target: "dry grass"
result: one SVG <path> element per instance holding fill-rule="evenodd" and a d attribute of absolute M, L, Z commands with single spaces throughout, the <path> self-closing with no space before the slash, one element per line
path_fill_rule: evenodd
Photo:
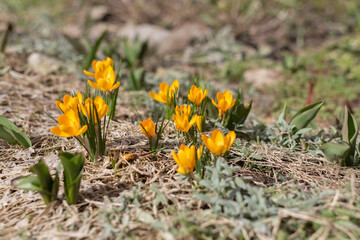
<path fill-rule="evenodd" d="M 29 135 L 33 144 L 33 148 L 25 150 L 18 146 L 9 146 L 5 141 L 0 141 L 0 172 L 2 183 L 0 187 L 0 238 L 11 239 L 19 235 L 23 237 L 36 236 L 37 239 L 91 239 L 135 236 L 139 239 L 166 238 L 166 232 L 172 227 L 184 229 L 181 218 L 189 219 L 185 225 L 197 225 L 218 237 L 235 238 L 229 229 L 236 227 L 237 222 L 221 216 L 213 216 L 209 205 L 193 197 L 194 185 L 186 181 L 177 179 L 174 171 L 176 166 L 168 151 L 178 145 L 175 139 L 174 130 L 169 127 L 164 141 L 166 149 L 155 156 L 149 155 L 149 145 L 137 125 L 118 119 L 129 110 L 124 103 L 124 99 L 120 99 L 118 118 L 111 126 L 109 133 L 109 156 L 104 156 L 97 164 L 87 161 L 81 186 L 81 203 L 70 207 L 63 199 L 46 206 L 43 203 L 39 194 L 15 189 L 10 182 L 16 177 L 29 174 L 28 169 L 42 157 L 53 171 L 59 162 L 57 154 L 62 151 L 83 151 L 75 141 L 70 139 L 60 139 L 52 135 L 49 130 L 55 124 L 44 112 L 57 116 L 55 100 L 65 92 L 82 89 L 83 83 L 71 76 L 55 76 L 41 77 L 27 71 L 19 72 L 11 70 L 4 76 L 0 77 L 1 100 L 0 105 L 0 114 L 12 120 Z M 295 183 L 309 191 L 314 185 L 321 189 L 336 189 L 336 194 L 324 204 L 330 209 L 345 204 L 347 209 L 353 209 L 359 218 L 359 209 L 353 206 L 354 201 L 359 201 L 360 173 L 359 168 L 343 168 L 329 163 L 322 158 L 317 158 L 307 153 L 291 152 L 285 149 L 269 148 L 266 144 L 258 145 L 242 142 L 230 154 L 230 163 L 242 167 L 235 171 L 235 176 L 243 177 L 253 184 L 266 187 L 273 186 L 280 191 L 291 183 Z M 305 212 L 297 213 L 284 209 L 279 215 L 273 229 L 273 237 L 277 234 L 283 220 L 290 218 L 320 223 L 324 228 L 324 232 L 316 233 L 323 237 L 328 236 L 332 222 Z M 271 239 L 253 230 L 249 231 L 243 228 L 242 233 L 245 239 Z M 176 238 L 191 239 L 190 235 L 203 233 L 194 232 L 179 232 Z M 341 191 L 348 184 L 352 196 L 345 200 Z M 126 160 L 121 156 L 126 153 L 135 153 L 135 159 Z M 111 158 L 117 159 L 116 169 L 112 169 Z M 158 227 L 153 223 L 157 221 L 168 223 L 164 226 Z M 252 147 L 250 156 L 240 150 Z M 163 195 L 164 202 L 155 202 L 159 195 Z M 152 188 L 157 184 L 158 193 Z M 126 212 L 121 212 L 120 208 L 126 208 Z M 269 222 L 273 220 L 263 219 Z"/>

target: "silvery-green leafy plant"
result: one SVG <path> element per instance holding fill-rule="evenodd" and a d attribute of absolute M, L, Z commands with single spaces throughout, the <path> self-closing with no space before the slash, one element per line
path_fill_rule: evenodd
<path fill-rule="evenodd" d="M 294 115 L 290 120 L 291 121 L 286 121 L 287 106 L 285 105 L 282 112 L 279 117 L 276 123 L 275 129 L 270 129 L 273 131 L 270 135 L 269 139 L 276 143 L 290 148 L 294 148 L 298 146 L 303 135 L 312 129 L 307 127 L 310 123 L 316 116 L 319 111 L 325 102 L 321 101 L 308 106 L 303 108 Z M 274 132 L 277 131 L 278 133 Z"/>
<path fill-rule="evenodd" d="M 342 132 L 342 140 L 338 142 L 329 142 L 322 145 L 320 149 L 322 150 L 328 161 L 337 163 L 343 166 L 354 166 L 359 165 L 359 158 L 360 144 L 358 147 L 356 144 L 358 133 L 358 126 L 356 121 L 352 115 L 345 106 L 345 111 Z"/>
<path fill-rule="evenodd" d="M 64 180 L 65 196 L 68 203 L 69 204 L 75 204 L 78 202 L 79 196 L 79 192 L 82 175 L 84 167 L 84 157 L 82 154 L 78 153 L 72 154 L 67 152 L 63 152 L 59 154 L 64 170 L 63 172 L 64 176 Z"/>
<path fill-rule="evenodd" d="M 59 175 L 57 170 L 56 172 L 54 180 L 51 176 L 48 168 L 42 159 L 38 163 L 31 167 L 29 171 L 37 176 L 26 176 L 17 178 L 12 181 L 12 184 L 21 189 L 34 191 L 39 192 L 43 199 L 46 205 L 51 202 L 56 200 L 59 186 Z"/>
<path fill-rule="evenodd" d="M 144 89 L 145 83 L 145 71 L 140 67 L 143 65 L 143 61 L 145 54 L 147 50 L 147 42 L 141 41 L 137 36 L 132 43 L 131 41 L 125 40 L 122 45 L 122 58 L 127 65 L 128 70 L 129 68 L 128 79 L 128 88 L 131 90 L 139 90 Z"/>

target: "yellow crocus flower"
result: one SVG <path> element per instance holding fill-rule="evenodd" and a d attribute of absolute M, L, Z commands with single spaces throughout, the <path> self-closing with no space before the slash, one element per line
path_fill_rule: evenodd
<path fill-rule="evenodd" d="M 182 105 L 179 107 L 180 106 L 176 106 L 175 111 L 176 115 L 187 114 L 185 115 L 189 116 L 191 112 L 191 107 L 190 105 L 186 106 L 187 105 Z"/>
<path fill-rule="evenodd" d="M 90 98 L 86 99 L 85 102 L 83 109 L 82 107 L 83 113 L 86 117 L 87 116 L 88 119 L 93 118 L 95 123 L 97 123 L 96 113 L 94 111 L 93 106 L 95 105 L 97 112 L 98 119 L 101 120 L 107 113 L 109 109 L 108 105 L 105 102 L 99 95 L 98 97 L 96 97 L 94 101 Z"/>
<path fill-rule="evenodd" d="M 56 135 L 60 137 L 68 137 L 77 136 L 83 134 L 87 129 L 87 125 L 84 126 L 79 129 L 80 125 L 79 116 L 78 117 L 78 112 L 71 109 L 70 109 L 66 111 L 64 115 L 60 115 L 58 118 L 58 122 L 60 126 L 51 128 L 51 132 Z"/>
<path fill-rule="evenodd" d="M 178 113 L 173 115 L 173 119 L 175 123 L 176 129 L 183 132 L 188 132 L 189 130 L 196 122 L 197 115 L 195 114 L 191 120 L 189 122 L 189 115 L 186 113 L 178 114 Z"/>
<path fill-rule="evenodd" d="M 217 129 L 215 129 L 212 133 L 210 138 L 205 135 L 204 133 L 202 136 L 202 140 L 204 144 L 210 151 L 211 152 L 217 156 L 220 156 L 225 154 L 231 147 L 234 141 L 235 141 L 236 135 L 234 131 L 229 132 L 225 137 L 225 139 L 222 133 L 222 132 Z"/>
<path fill-rule="evenodd" d="M 150 118 L 148 118 L 148 119 L 139 123 L 140 128 L 144 134 L 144 135 L 153 140 L 155 140 L 156 136 L 155 129 L 155 125 L 152 119 Z"/>
<path fill-rule="evenodd" d="M 204 117 L 205 119 L 205 116 L 197 116 L 196 119 L 196 123 L 197 129 L 201 132 L 203 130 L 202 127 L 202 121 Z"/>
<path fill-rule="evenodd" d="M 190 90 L 189 94 L 188 95 L 188 99 L 192 102 L 198 106 L 199 106 L 205 97 L 206 97 L 207 93 L 207 89 L 206 88 L 204 92 L 202 89 L 203 88 L 197 87 L 194 85 L 193 85 Z"/>
<path fill-rule="evenodd" d="M 218 103 L 214 103 L 216 102 L 212 99 L 212 103 L 218 108 L 219 114 L 219 118 L 221 119 L 224 114 L 231 108 L 234 106 L 235 102 L 231 93 L 230 93 L 226 90 L 225 89 L 224 93 L 218 92 L 217 95 L 217 99 Z"/>
<path fill-rule="evenodd" d="M 197 154 L 197 159 L 199 160 L 202 154 L 203 147 L 201 145 L 195 152 L 195 147 L 193 144 L 190 148 L 185 145 L 181 145 L 177 154 L 173 151 L 172 150 L 172 155 L 175 161 L 178 165 L 178 167 L 176 170 L 179 174 L 185 175 L 187 171 L 188 172 L 192 173 L 194 170 L 196 163 L 196 155 L 194 154 Z"/>
<path fill-rule="evenodd" d="M 69 95 L 65 95 L 63 98 L 63 102 L 57 101 L 56 102 L 56 106 L 64 113 L 70 109 L 74 110 L 76 113 L 78 110 L 78 108 L 81 103 L 82 105 L 82 100 L 83 98 L 81 93 L 79 92 L 78 92 L 76 97 L 72 97 Z"/>
<path fill-rule="evenodd" d="M 93 60 L 92 63 L 92 67 L 94 71 L 94 73 L 90 72 L 86 70 L 84 70 L 84 72 L 87 76 L 91 77 L 95 77 L 95 74 L 98 72 L 104 72 L 107 67 L 109 66 L 113 67 L 113 60 L 109 57 L 107 57 L 106 60 Z"/>
<path fill-rule="evenodd" d="M 88 84 L 92 87 L 96 89 L 100 89 L 102 91 L 111 91 L 119 87 L 120 83 L 121 82 L 116 82 L 115 84 L 116 77 L 115 73 L 112 67 L 113 66 L 107 66 L 104 71 L 96 71 L 95 74 L 95 78 L 96 82 L 95 82 L 88 80 Z"/>
<path fill-rule="evenodd" d="M 179 88 L 179 84 L 178 80 L 174 80 L 174 81 L 169 88 L 169 86 L 168 84 L 164 82 L 160 84 L 159 89 L 159 94 L 155 93 L 150 91 L 149 94 L 154 100 L 164 103 L 171 103 L 173 98 L 175 97 L 175 93 L 177 92 Z"/>

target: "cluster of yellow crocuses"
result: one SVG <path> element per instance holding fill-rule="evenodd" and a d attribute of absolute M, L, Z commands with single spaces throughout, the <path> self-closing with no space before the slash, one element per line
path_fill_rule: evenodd
<path fill-rule="evenodd" d="M 73 97 L 69 95 L 65 95 L 63 98 L 63 102 L 56 101 L 56 106 L 64 113 L 58 117 L 58 122 L 60 126 L 51 128 L 51 132 L 58 136 L 63 137 L 68 137 L 77 136 L 82 134 L 87 131 L 88 126 L 86 125 L 81 126 L 80 122 L 80 118 L 79 114 L 81 114 L 87 118 L 93 120 L 96 125 L 97 119 L 101 120 L 107 113 L 109 109 L 108 105 L 105 102 L 101 97 L 97 96 L 94 100 L 88 97 L 83 104 L 83 98 L 82 94 L 78 91 L 77 96 Z"/>
<path fill-rule="evenodd" d="M 110 96 L 115 96 L 114 92 L 119 87 L 120 83 L 118 80 L 116 83 L 116 76 L 113 67 L 113 60 L 109 57 L 104 60 L 96 61 L 95 59 L 92 63 L 93 73 L 84 70 L 84 73 L 88 76 L 95 78 L 95 82 L 88 80 L 88 84 L 95 89 L 101 91 L 95 91 L 95 94 L 83 101 L 83 96 L 79 91 L 76 96 L 65 95 L 63 98 L 63 102 L 56 101 L 56 106 L 64 113 L 58 117 L 59 126 L 51 128 L 51 132 L 56 135 L 62 137 L 75 137 L 86 149 L 89 153 L 93 161 L 95 161 L 98 154 L 105 154 L 105 147 L 107 128 L 109 119 L 104 118 L 109 113 L 109 104 L 115 106 L 116 100 Z M 100 124 L 100 120 L 104 119 L 104 124 Z M 86 138 L 84 139 L 81 135 L 82 135 Z"/>
<path fill-rule="evenodd" d="M 200 107 L 208 92 L 207 89 L 204 90 L 200 87 L 193 85 L 188 94 L 188 99 L 192 104 L 187 105 L 175 106 L 174 109 L 173 119 L 176 129 L 187 134 L 194 124 L 196 124 L 197 131 L 201 132 L 205 116 L 204 110 L 200 110 Z M 203 152 L 203 148 L 202 144 L 196 151 L 194 144 L 189 147 L 185 145 L 180 145 L 177 155 L 173 150 L 172 155 L 175 161 L 178 165 L 176 171 L 181 174 L 192 173 L 196 165 L 196 161 L 200 161 Z M 236 136 L 234 131 L 229 132 L 225 137 L 220 130 L 215 129 L 209 137 L 204 134 L 201 136 L 202 142 L 210 152 L 217 156 L 222 156 L 226 154 L 231 147 L 235 140 Z M 171 105 L 176 97 L 179 89 L 179 83 L 176 79 L 170 86 L 166 83 L 161 83 L 159 89 L 159 93 L 148 92 L 154 100 Z M 234 106 L 235 100 L 230 92 L 226 90 L 222 93 L 218 91 L 217 96 L 217 104 L 212 98 L 212 103 L 217 107 L 219 114 L 219 119 L 222 119 L 228 110 Z M 156 138 L 155 125 L 153 121 L 150 118 L 145 121 L 140 122 L 140 127 L 144 134 L 150 139 Z"/>
<path fill-rule="evenodd" d="M 116 102 L 112 102 L 113 91 L 119 87 L 120 83 L 116 78 L 113 61 L 109 56 L 106 60 L 98 61 L 94 60 L 92 63 L 93 72 L 83 71 L 87 76 L 95 78 L 95 81 L 88 80 L 88 84 L 97 90 L 94 95 L 84 101 L 82 95 L 79 91 L 76 96 L 65 95 L 62 102 L 56 100 L 56 105 L 64 113 L 58 117 L 59 126 L 51 128 L 51 132 L 60 137 L 76 137 L 89 153 L 92 159 L 95 159 L 98 154 L 104 154 L 107 128 L 102 133 L 101 128 L 108 125 L 99 123 L 109 112 L 109 102 L 113 107 Z M 177 154 L 172 150 L 172 155 L 178 166 L 177 170 L 180 174 L 193 173 L 197 161 L 201 161 L 203 153 L 203 145 L 212 153 L 217 156 L 222 156 L 226 154 L 231 147 L 235 140 L 236 136 L 234 131 L 229 132 L 225 137 L 217 128 L 212 132 L 210 137 L 204 134 L 201 136 L 202 144 L 196 149 L 195 145 L 199 145 L 197 139 L 198 133 L 202 132 L 205 119 L 205 106 L 207 101 L 204 101 L 208 93 L 207 89 L 204 90 L 200 87 L 193 85 L 188 94 L 189 105 L 176 106 L 179 88 L 179 83 L 176 79 L 170 86 L 166 83 L 161 83 L 159 89 L 159 93 L 149 92 L 150 96 L 157 101 L 165 103 L 170 114 L 167 114 L 168 119 L 172 117 L 177 130 L 184 133 L 188 140 L 192 145 L 189 147 L 185 145 L 180 146 Z M 235 105 L 235 100 L 231 94 L 226 89 L 223 93 L 217 92 L 217 103 L 212 98 L 212 103 L 218 109 L 219 115 L 219 120 L 223 119 L 225 114 Z M 152 149 L 157 147 L 158 139 L 163 129 L 163 124 L 158 128 L 150 118 L 140 123 L 140 127 L 143 133 L 149 138 Z M 80 136 L 81 135 L 85 136 L 86 141 Z"/>
<path fill-rule="evenodd" d="M 83 98 L 80 92 L 78 92 L 76 98 L 66 94 L 63 98 L 63 102 L 57 101 L 56 102 L 57 107 L 65 114 L 58 117 L 58 122 L 60 126 L 52 128 L 51 131 L 56 135 L 62 137 L 68 137 L 81 135 L 86 131 L 87 127 L 86 125 L 80 127 L 79 113 L 82 112 L 82 114 L 88 118 L 92 118 L 95 124 L 97 123 L 97 119 L 102 119 L 107 114 L 109 107 L 101 97 L 97 96 L 94 100 L 90 98 L 86 99 L 83 106 Z M 116 78 L 113 66 L 113 60 L 107 56 L 106 60 L 95 60 L 92 62 L 92 66 L 94 73 L 84 70 L 85 74 L 91 77 L 94 77 L 96 82 L 88 80 L 88 84 L 95 89 L 99 89 L 102 91 L 111 91 L 119 87 L 120 82 L 115 83 Z M 96 107 L 96 114 L 93 108 Z"/>

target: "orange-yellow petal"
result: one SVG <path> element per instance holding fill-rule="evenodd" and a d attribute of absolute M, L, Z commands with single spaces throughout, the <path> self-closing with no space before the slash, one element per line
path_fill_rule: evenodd
<path fill-rule="evenodd" d="M 84 74 L 85 74 L 90 77 L 95 77 L 95 73 L 90 72 L 86 70 L 83 70 Z"/>
<path fill-rule="evenodd" d="M 158 94 L 154 93 L 150 91 L 149 94 L 154 100 L 164 103 L 166 103 L 166 99 L 164 99 Z"/>
<path fill-rule="evenodd" d="M 88 84 L 92 87 L 96 89 L 100 88 L 99 87 L 98 84 L 89 80 L 88 79 Z"/>

